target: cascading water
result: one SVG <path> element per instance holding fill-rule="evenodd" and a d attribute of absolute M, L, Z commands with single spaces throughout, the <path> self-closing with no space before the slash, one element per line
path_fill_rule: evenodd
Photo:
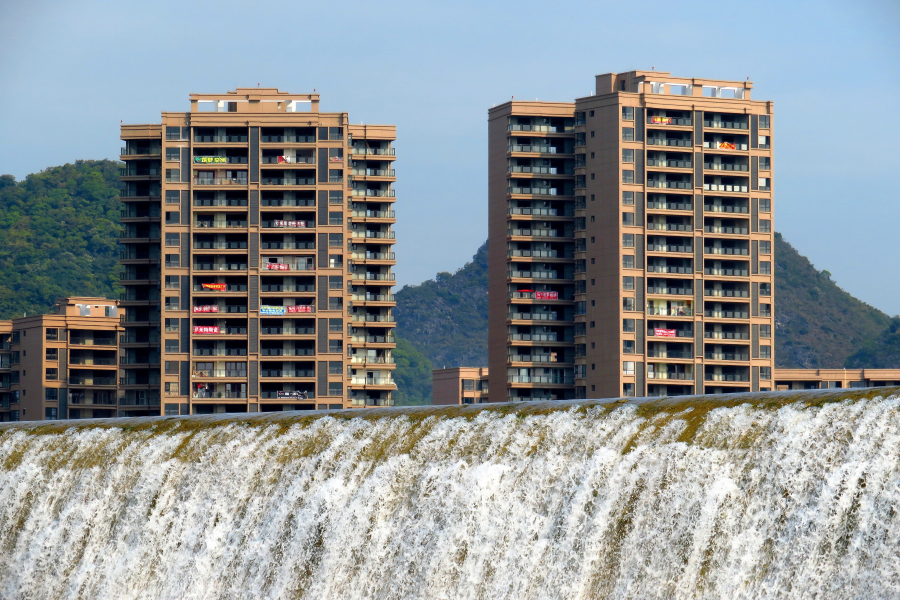
<path fill-rule="evenodd" d="M 756 394 L 625 403 L 599 401 L 257 416 L 173 418 L 7 425 L 0 431 L 0 599 L 72 599 L 339 599 L 782 598 L 900 598 L 900 389 L 884 389 L 828 393 Z"/>

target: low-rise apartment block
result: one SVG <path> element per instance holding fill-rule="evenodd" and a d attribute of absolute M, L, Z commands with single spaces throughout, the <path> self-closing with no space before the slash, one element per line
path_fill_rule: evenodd
<path fill-rule="evenodd" d="M 433 370 L 433 389 L 432 404 L 437 405 L 476 404 L 489 402 L 488 369 L 483 367 L 457 367 Z"/>
<path fill-rule="evenodd" d="M 351 124 L 345 112 L 321 112 L 319 94 L 292 94 L 269 88 L 241 88 L 224 94 L 191 94 L 189 112 L 164 112 L 158 125 L 122 125 L 123 237 L 122 268 L 124 345 L 123 404 L 143 414 L 197 414 L 392 405 L 393 379 L 394 191 L 395 127 Z"/>

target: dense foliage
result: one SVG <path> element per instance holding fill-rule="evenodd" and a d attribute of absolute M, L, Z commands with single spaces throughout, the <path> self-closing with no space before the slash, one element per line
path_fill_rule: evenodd
<path fill-rule="evenodd" d="M 863 346 L 848 358 L 845 367 L 850 368 L 888 368 L 895 369 L 900 368 L 900 317 L 894 316 L 888 326 L 877 338 L 866 341 Z"/>
<path fill-rule="evenodd" d="M 417 349 L 405 339 L 398 337 L 396 347 L 392 353 L 396 364 L 394 376 L 398 389 L 394 396 L 396 405 L 401 406 L 431 404 L 432 400 L 432 363 Z"/>
<path fill-rule="evenodd" d="M 0 318 L 20 317 L 25 313 L 47 313 L 58 298 L 69 295 L 86 296 L 118 297 L 117 275 L 119 224 L 119 201 L 118 163 L 104 161 L 79 161 L 30 175 L 19 183 L 10 175 L 0 176 Z"/>
<path fill-rule="evenodd" d="M 406 286 L 396 293 L 397 303 L 396 313 L 398 334 L 424 353 L 436 368 L 463 366 L 487 366 L 488 282 L 487 245 L 486 241 L 478 250 L 471 261 L 453 274 L 445 272 L 438 273 L 434 280 L 428 280 L 417 286 Z"/>
<path fill-rule="evenodd" d="M 775 234 L 775 351 L 776 365 L 783 368 L 843 368 L 850 356 L 869 341 L 878 337 L 891 322 L 886 314 L 855 298 L 835 284 L 827 271 L 818 271 L 807 258 L 799 254 L 779 233 Z M 882 359 L 876 359 L 872 353 L 872 359 L 881 364 Z M 869 368 L 877 364 L 866 363 Z"/>

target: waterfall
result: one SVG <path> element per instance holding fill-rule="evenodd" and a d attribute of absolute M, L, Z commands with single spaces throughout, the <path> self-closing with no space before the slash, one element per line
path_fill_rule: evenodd
<path fill-rule="evenodd" d="M 0 431 L 0 599 L 351 599 L 824 598 L 900 598 L 900 388 L 879 389 L 749 394 L 631 401 L 595 401 L 268 414 L 3 424 Z"/>

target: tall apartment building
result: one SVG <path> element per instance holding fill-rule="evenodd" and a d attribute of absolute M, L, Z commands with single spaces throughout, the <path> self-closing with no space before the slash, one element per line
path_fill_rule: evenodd
<path fill-rule="evenodd" d="M 91 297 L 72 297 L 59 300 L 55 313 L 17 318 L 10 321 L 0 321 L 0 421 L 75 419 L 82 418 L 108 418 L 117 416 L 118 381 L 117 338 L 122 330 L 118 316 L 118 301 Z"/>
<path fill-rule="evenodd" d="M 635 71 L 596 76 L 596 93 L 569 104 L 509 102 L 489 110 L 490 266 L 492 277 L 489 342 L 494 401 L 509 400 L 730 392 L 772 389 L 772 231 L 772 102 L 750 100 L 752 83 L 674 77 L 665 72 Z"/>
<path fill-rule="evenodd" d="M 223 94 L 191 94 L 189 112 L 163 112 L 159 125 L 123 125 L 122 220 L 124 227 L 121 280 L 123 287 L 122 404 L 133 408 L 133 414 L 196 414 L 388 405 L 392 404 L 394 240 L 394 126 L 351 126 L 346 112 L 319 112 L 319 94 L 291 94 L 270 88 L 242 88 Z"/>

